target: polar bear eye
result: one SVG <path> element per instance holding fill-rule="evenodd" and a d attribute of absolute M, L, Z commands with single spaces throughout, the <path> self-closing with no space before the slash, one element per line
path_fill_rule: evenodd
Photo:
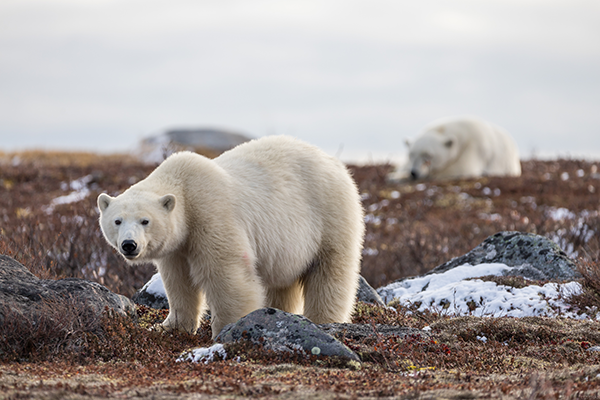
<path fill-rule="evenodd" d="M 142 225 L 147 225 L 149 224 L 149 220 L 147 219 L 142 219 L 141 222 Z"/>
<path fill-rule="evenodd" d="M 115 225 L 119 225 L 123 222 L 119 219 L 118 219 L 114 221 Z"/>

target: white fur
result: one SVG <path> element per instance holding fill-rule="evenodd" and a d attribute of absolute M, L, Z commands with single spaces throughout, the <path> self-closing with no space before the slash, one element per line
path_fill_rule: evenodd
<path fill-rule="evenodd" d="M 115 198 L 102 193 L 98 199 L 101 228 L 108 242 L 123 254 L 123 240 L 135 240 L 137 254 L 126 254 L 130 263 L 154 262 L 162 276 L 171 311 L 162 326 L 195 332 L 207 303 L 211 310 L 213 338 L 226 325 L 256 309 L 267 306 L 304 314 L 315 323 L 349 322 L 356 295 L 364 230 L 363 212 L 357 188 L 344 165 L 315 147 L 289 137 L 278 136 L 259 139 L 241 145 L 212 160 L 190 152 L 177 153 L 171 156 L 146 178 Z"/>
<path fill-rule="evenodd" d="M 437 121 L 427 126 L 413 143 L 409 143 L 409 150 L 408 173 L 415 179 L 442 179 L 468 177 L 478 177 L 483 175 L 494 176 L 520 176 L 521 170 L 518 149 L 512 138 L 501 128 L 485 121 L 475 118 L 466 117 L 448 119 Z"/>

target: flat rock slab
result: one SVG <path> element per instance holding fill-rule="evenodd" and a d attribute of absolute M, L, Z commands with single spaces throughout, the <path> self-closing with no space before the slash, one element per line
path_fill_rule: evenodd
<path fill-rule="evenodd" d="M 135 315 L 135 306 L 127 297 L 113 293 L 100 284 L 76 278 L 69 278 L 58 280 L 48 280 L 40 279 L 34 275 L 24 266 L 8 256 L 0 255 L 0 324 L 4 324 L 4 319 L 7 311 L 21 315 L 27 315 L 40 312 L 41 306 L 55 302 L 69 302 L 74 306 L 80 305 L 84 309 L 91 311 L 99 316 L 107 307 L 122 315 Z"/>
<path fill-rule="evenodd" d="M 377 336 L 396 336 L 403 339 L 412 336 L 419 336 L 425 338 L 431 337 L 430 332 L 415 328 L 403 327 L 391 325 L 375 324 L 376 325 L 364 324 L 336 323 L 330 324 L 322 324 L 318 326 L 321 330 L 341 340 L 343 338 L 348 338 L 356 340 L 363 340 L 370 337 Z"/>
<path fill-rule="evenodd" d="M 522 276 L 529 279 L 540 280 L 550 279 L 569 280 L 581 277 L 573 260 L 568 257 L 556 243 L 543 236 L 527 233 L 505 231 L 500 232 L 485 239 L 482 243 L 466 254 L 455 258 L 429 271 L 426 275 L 445 272 L 456 267 L 467 264 L 476 265 L 491 263 L 500 263 L 514 268 L 506 274 L 513 276 Z"/>
<path fill-rule="evenodd" d="M 337 339 L 321 330 L 318 326 L 303 316 L 289 313 L 273 308 L 262 308 L 247 315 L 235 323 L 227 325 L 219 334 L 215 340 L 221 343 L 227 343 L 242 340 L 249 340 L 255 343 L 259 343 L 269 349 L 276 351 L 291 351 L 302 350 L 309 354 L 342 357 L 351 360 L 360 361 L 356 354 Z"/>

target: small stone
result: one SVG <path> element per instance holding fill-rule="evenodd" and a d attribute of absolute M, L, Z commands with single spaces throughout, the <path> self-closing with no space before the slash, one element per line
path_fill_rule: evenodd
<path fill-rule="evenodd" d="M 365 279 L 361 276 L 359 276 L 359 287 L 357 293 L 357 300 L 369 303 L 380 305 L 385 305 L 382 299 L 375 289 L 373 289 Z"/>

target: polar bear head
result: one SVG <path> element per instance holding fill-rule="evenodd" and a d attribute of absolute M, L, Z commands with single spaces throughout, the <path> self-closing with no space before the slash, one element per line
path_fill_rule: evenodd
<path fill-rule="evenodd" d="M 458 158 L 460 151 L 460 147 L 456 136 L 442 126 L 439 126 L 434 128 L 426 130 L 412 143 L 407 143 L 409 150 L 409 158 L 408 165 L 411 178 L 415 180 L 420 179 L 424 179 L 441 171 Z"/>
<path fill-rule="evenodd" d="M 115 198 L 103 193 L 99 195 L 97 202 L 100 213 L 100 223 L 101 229 L 106 239 L 128 262 L 135 263 L 149 262 L 160 257 L 178 245 L 173 243 L 181 238 L 181 232 L 184 228 L 177 216 L 176 208 L 180 207 L 174 194 L 158 195 L 144 191 L 127 191 Z"/>

